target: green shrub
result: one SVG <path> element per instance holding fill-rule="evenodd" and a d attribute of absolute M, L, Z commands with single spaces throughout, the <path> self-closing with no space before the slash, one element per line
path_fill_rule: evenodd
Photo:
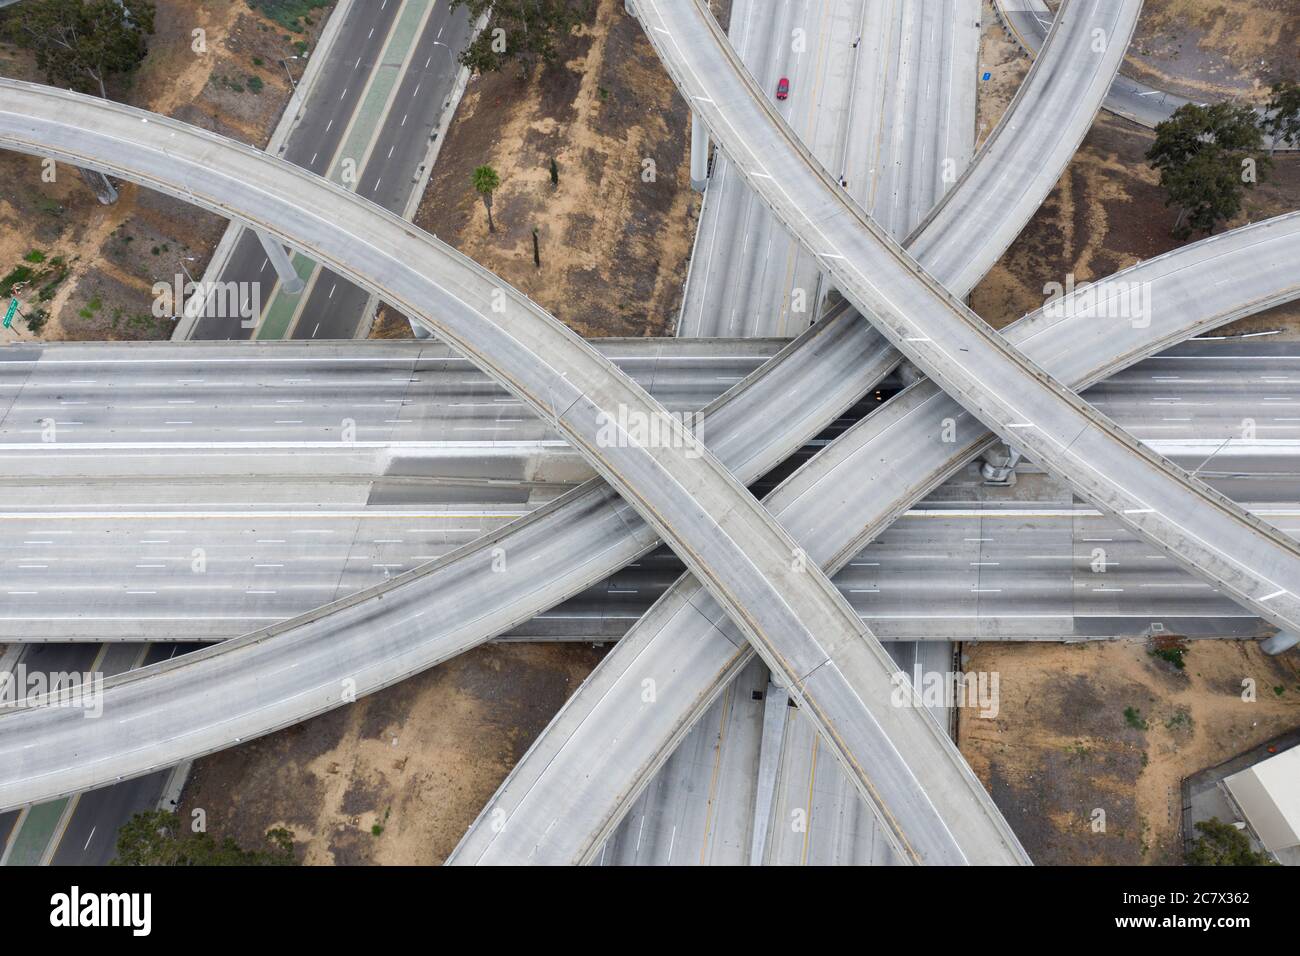
<path fill-rule="evenodd" d="M 0 298 L 6 298 L 11 296 L 15 285 L 29 281 L 34 274 L 32 269 L 26 266 L 18 266 L 2 279 L 0 279 Z"/>
<path fill-rule="evenodd" d="M 315 10 L 326 5 L 326 0 L 246 0 L 251 9 L 258 11 L 284 28 L 302 33 L 302 24 L 311 25 L 312 21 L 309 15 Z"/>
<path fill-rule="evenodd" d="M 1124 715 L 1126 723 L 1129 727 L 1145 731 L 1149 726 L 1147 722 L 1141 715 L 1140 710 L 1130 706 L 1125 708 Z"/>
<path fill-rule="evenodd" d="M 1162 648 L 1152 649 L 1149 653 L 1153 656 L 1165 661 L 1181 671 L 1185 668 L 1184 648 L 1171 647 L 1169 648 Z"/>
<path fill-rule="evenodd" d="M 1200 833 L 1186 857 L 1187 864 L 1194 866 L 1271 866 L 1276 865 L 1267 854 L 1253 851 L 1246 834 L 1231 824 L 1213 818 L 1208 821 L 1197 822 L 1195 829 Z"/>

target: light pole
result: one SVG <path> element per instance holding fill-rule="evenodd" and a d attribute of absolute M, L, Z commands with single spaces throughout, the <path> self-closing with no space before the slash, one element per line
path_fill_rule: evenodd
<path fill-rule="evenodd" d="M 293 76 L 287 65 L 287 59 L 291 59 L 296 60 L 301 58 L 297 55 L 286 58 L 280 58 L 280 62 L 290 80 L 292 91 L 295 95 L 297 92 L 297 88 L 296 81 Z"/>

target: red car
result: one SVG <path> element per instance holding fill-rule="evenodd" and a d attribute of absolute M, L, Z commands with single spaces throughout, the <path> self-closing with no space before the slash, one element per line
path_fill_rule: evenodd
<path fill-rule="evenodd" d="M 787 99 L 789 91 L 789 80 L 785 77 L 781 77 L 778 82 L 776 89 L 776 99 L 782 101 Z"/>

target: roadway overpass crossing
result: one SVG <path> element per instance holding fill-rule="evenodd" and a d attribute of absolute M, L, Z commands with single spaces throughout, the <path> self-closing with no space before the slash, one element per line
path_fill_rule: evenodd
<path fill-rule="evenodd" d="M 570 861 L 590 859 L 610 834 L 628 805 L 730 678 L 748 663 L 749 651 L 710 634 L 676 612 L 685 603 L 694 607 L 707 600 L 688 576 L 678 581 L 597 667 L 521 761 L 461 844 L 455 859 Z M 909 507 L 995 440 L 983 426 L 929 381 L 920 381 L 876 410 L 802 467 L 765 500 L 808 553 L 833 575 Z M 1243 315 L 1231 292 L 1216 302 L 1212 287 L 1219 276 L 1253 276 L 1246 263 L 1272 273 L 1276 295 L 1259 289 L 1242 297 L 1265 307 L 1300 293 L 1288 253 L 1277 257 L 1264 252 L 1273 239 L 1287 246 L 1300 231 L 1300 214 L 1291 214 L 1190 246 L 1126 270 L 1121 276 L 1164 287 L 1149 325 L 1141 328 L 1082 309 L 1066 308 L 1058 319 L 1037 311 L 1004 331 L 1010 341 L 1067 381 L 1085 384 L 1143 356 L 1145 347 L 1156 347 Z M 639 674 L 667 671 L 675 674 L 672 697 L 647 710 L 640 701 Z M 531 834 L 545 828 L 547 839 L 518 842 L 491 832 L 485 823 L 497 807 Z M 1204 256 L 1216 258 L 1234 246 L 1243 257 L 1236 268 L 1208 268 Z M 1198 277 L 1204 296 L 1185 298 L 1174 291 Z M 692 670 L 670 669 L 679 660 L 692 660 Z M 951 442 L 944 424 L 952 422 Z"/>
<path fill-rule="evenodd" d="M 1011 445 L 1057 475 L 1151 543 L 1283 630 L 1300 633 L 1300 552 L 1295 543 L 1139 445 L 1034 364 L 951 295 L 875 226 L 807 153 L 744 70 L 702 0 L 636 0 L 647 32 L 677 85 L 754 188 L 822 262 L 846 297 L 857 305 L 901 352 Z M 1072 152 L 1094 117 L 1086 88 L 1109 83 L 1123 56 L 1139 4 L 1085 0 L 1053 27 L 1060 31 L 1090 21 L 1075 12 L 1082 7 L 1115 10 L 1103 51 L 1092 54 L 1109 62 L 1105 69 L 1087 70 L 1075 63 L 1062 70 L 1063 82 L 1043 86 L 1057 96 L 1058 136 L 1015 134 L 1011 123 L 1000 124 L 983 151 L 1002 152 L 1005 167 L 998 181 L 1010 203 L 1023 210 L 1025 185 L 1044 172 L 1031 163 L 1065 141 Z M 968 215 L 959 226 L 972 231 L 960 253 L 996 234 L 982 218 Z M 958 184 L 928 221 L 935 223 L 969 196 Z M 964 176 L 970 182 L 984 166 L 977 161 Z M 926 222 L 915 247 L 924 255 Z M 1034 70 L 1045 69 L 1045 56 L 1035 61 Z M 940 242 L 956 244 L 948 231 Z"/>
<path fill-rule="evenodd" d="M 827 579 L 814 569 L 791 568 L 791 540 L 709 452 L 687 455 L 688 440 L 679 424 L 668 447 L 597 441 L 599 424 L 631 411 L 645 420 L 666 417 L 664 410 L 534 304 L 434 240 L 345 192 L 285 164 L 175 122 L 71 94 L 8 81 L 0 124 L 6 145 L 123 176 L 246 221 L 293 244 L 419 319 L 531 403 L 589 455 L 605 477 L 717 591 L 721 604 L 794 685 L 817 671 L 815 685 L 829 695 L 843 694 L 831 669 L 819 668 L 823 640 L 862 646 L 865 629 Z M 1017 860 L 1024 854 L 978 781 L 930 717 L 851 693 L 842 703 L 874 713 L 870 721 L 843 722 L 833 734 L 840 755 L 864 794 L 891 823 L 891 838 L 905 855 L 920 861 Z M 884 651 L 873 643 L 873 663 L 866 665 L 876 683 L 887 687 L 890 673 Z M 887 741 L 908 738 L 906 757 Z M 808 686 L 804 695 L 809 702 L 823 692 Z M 329 223 L 317 210 L 331 210 Z"/>

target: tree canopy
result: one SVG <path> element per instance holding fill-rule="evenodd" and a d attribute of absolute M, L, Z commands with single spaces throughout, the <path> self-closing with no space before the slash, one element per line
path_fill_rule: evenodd
<path fill-rule="evenodd" d="M 49 83 L 107 97 L 107 83 L 111 76 L 128 74 L 136 69 L 147 53 L 147 36 L 154 32 L 154 4 L 149 0 L 32 0 L 7 11 L 2 30 L 7 39 L 35 53 L 38 67 L 44 72 Z"/>
<path fill-rule="evenodd" d="M 482 165 L 475 168 L 472 175 L 472 179 L 475 190 L 480 194 L 490 196 L 500 185 L 499 175 L 491 165 Z"/>
<path fill-rule="evenodd" d="M 1276 145 L 1300 146 L 1300 84 L 1288 79 L 1278 81 L 1272 87 L 1272 95 L 1265 108 L 1266 117 L 1264 127 L 1273 137 Z"/>
<path fill-rule="evenodd" d="M 1196 823 L 1196 830 L 1200 833 L 1187 857 L 1187 864 L 1197 866 L 1269 866 L 1276 865 L 1267 854 L 1252 850 L 1249 839 L 1245 833 L 1228 823 L 1213 819 Z"/>
<path fill-rule="evenodd" d="M 500 186 L 500 177 L 496 170 L 490 165 L 482 165 L 475 168 L 472 175 L 472 180 L 474 188 L 480 195 L 487 211 L 489 231 L 494 233 L 495 229 L 492 214 L 492 194 Z"/>
<path fill-rule="evenodd" d="M 1155 142 L 1145 156 L 1160 173 L 1160 182 L 1166 194 L 1166 205 L 1179 207 L 1180 214 L 1174 233 L 1183 239 L 1194 230 L 1210 233 L 1219 222 L 1230 220 L 1240 212 L 1245 191 L 1266 174 L 1271 162 L 1262 149 L 1263 140 L 1257 114 L 1252 108 L 1228 103 L 1209 105 L 1185 104 L 1167 120 L 1157 125 Z"/>
<path fill-rule="evenodd" d="M 580 24 L 591 10 L 591 0 L 452 0 L 452 9 L 466 6 L 473 21 L 490 12 L 491 18 L 489 24 L 460 55 L 461 63 L 481 73 L 501 70 L 511 63 L 516 63 L 526 72 L 538 63 L 553 63 L 558 57 L 558 41 Z"/>
<path fill-rule="evenodd" d="M 189 833 L 178 814 L 157 810 L 138 813 L 119 829 L 116 857 L 112 863 L 119 866 L 277 866 L 294 865 L 292 832 L 284 828 L 271 829 L 266 836 L 272 847 L 268 850 L 244 850 L 229 836 L 218 842 L 209 833 Z"/>

